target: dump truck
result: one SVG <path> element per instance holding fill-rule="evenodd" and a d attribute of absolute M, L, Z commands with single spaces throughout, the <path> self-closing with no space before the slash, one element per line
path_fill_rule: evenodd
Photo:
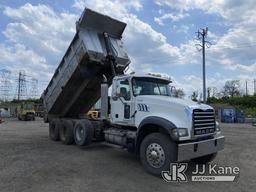
<path fill-rule="evenodd" d="M 122 36 L 126 26 L 125 23 L 89 9 L 85 9 L 76 24 L 76 33 L 72 41 L 42 96 L 49 124 L 49 137 L 55 141 L 61 140 L 66 145 L 75 144 L 79 146 L 86 146 L 94 142 L 108 143 L 120 146 L 139 157 L 145 169 L 151 174 L 160 175 L 162 171 L 170 170 L 170 163 L 191 160 L 195 162 L 205 163 L 214 159 L 218 151 L 224 149 L 224 137 L 221 133 L 219 125 L 215 120 L 215 116 L 213 108 L 205 104 L 172 97 L 170 91 L 171 78 L 155 73 L 139 74 L 135 73 L 125 74 L 130 62 L 122 41 Z M 89 119 L 84 116 L 100 98 L 101 102 L 99 119 Z M 107 94 L 111 85 L 111 95 Z"/>

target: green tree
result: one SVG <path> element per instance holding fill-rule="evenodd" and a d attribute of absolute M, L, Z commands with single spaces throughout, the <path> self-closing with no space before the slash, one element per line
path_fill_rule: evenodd
<path fill-rule="evenodd" d="M 222 93 L 224 97 L 228 97 L 241 96 L 240 85 L 240 84 L 239 80 L 233 80 L 231 81 L 226 81 L 225 85 L 224 85 Z"/>
<path fill-rule="evenodd" d="M 198 91 L 193 91 L 191 97 L 192 100 L 194 101 L 198 101 L 197 97 L 198 99 Z"/>

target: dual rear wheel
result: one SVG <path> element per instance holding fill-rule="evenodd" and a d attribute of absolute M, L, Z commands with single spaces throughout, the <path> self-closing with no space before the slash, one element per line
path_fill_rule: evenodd
<path fill-rule="evenodd" d="M 55 119 L 50 122 L 49 127 L 49 136 L 51 140 L 56 141 L 61 140 L 64 144 L 69 145 L 73 144 L 74 142 L 78 145 L 80 146 L 89 145 L 92 141 L 93 133 L 93 129 L 92 125 L 89 120 L 73 120 L 65 119 L 61 120 L 59 119 Z"/>
<path fill-rule="evenodd" d="M 60 140 L 66 145 L 70 145 L 74 143 L 73 128 L 73 122 L 70 120 L 62 120 L 61 125 L 59 131 Z"/>

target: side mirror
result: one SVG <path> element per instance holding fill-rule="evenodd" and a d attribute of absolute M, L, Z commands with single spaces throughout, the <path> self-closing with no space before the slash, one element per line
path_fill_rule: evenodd
<path fill-rule="evenodd" d="M 112 96 L 112 98 L 114 101 L 118 100 L 119 97 L 120 99 L 120 94 L 115 94 L 117 95 Z"/>
<path fill-rule="evenodd" d="M 114 96 L 111 98 L 116 101 L 119 97 L 120 99 L 120 87 L 118 86 L 116 90 L 116 92 Z"/>
<path fill-rule="evenodd" d="M 120 90 L 120 86 L 118 86 L 116 91 L 116 95 L 120 96 L 121 91 Z"/>

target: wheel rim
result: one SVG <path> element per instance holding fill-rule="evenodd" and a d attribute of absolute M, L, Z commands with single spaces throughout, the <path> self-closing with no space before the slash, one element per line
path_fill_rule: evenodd
<path fill-rule="evenodd" d="M 76 139 L 79 141 L 81 141 L 84 136 L 84 129 L 82 127 L 78 127 L 76 130 Z"/>
<path fill-rule="evenodd" d="M 151 166 L 155 168 L 159 168 L 162 167 L 165 161 L 165 154 L 163 148 L 157 143 L 153 143 L 151 144 L 147 147 L 146 154 L 147 161 L 150 165 Z"/>

